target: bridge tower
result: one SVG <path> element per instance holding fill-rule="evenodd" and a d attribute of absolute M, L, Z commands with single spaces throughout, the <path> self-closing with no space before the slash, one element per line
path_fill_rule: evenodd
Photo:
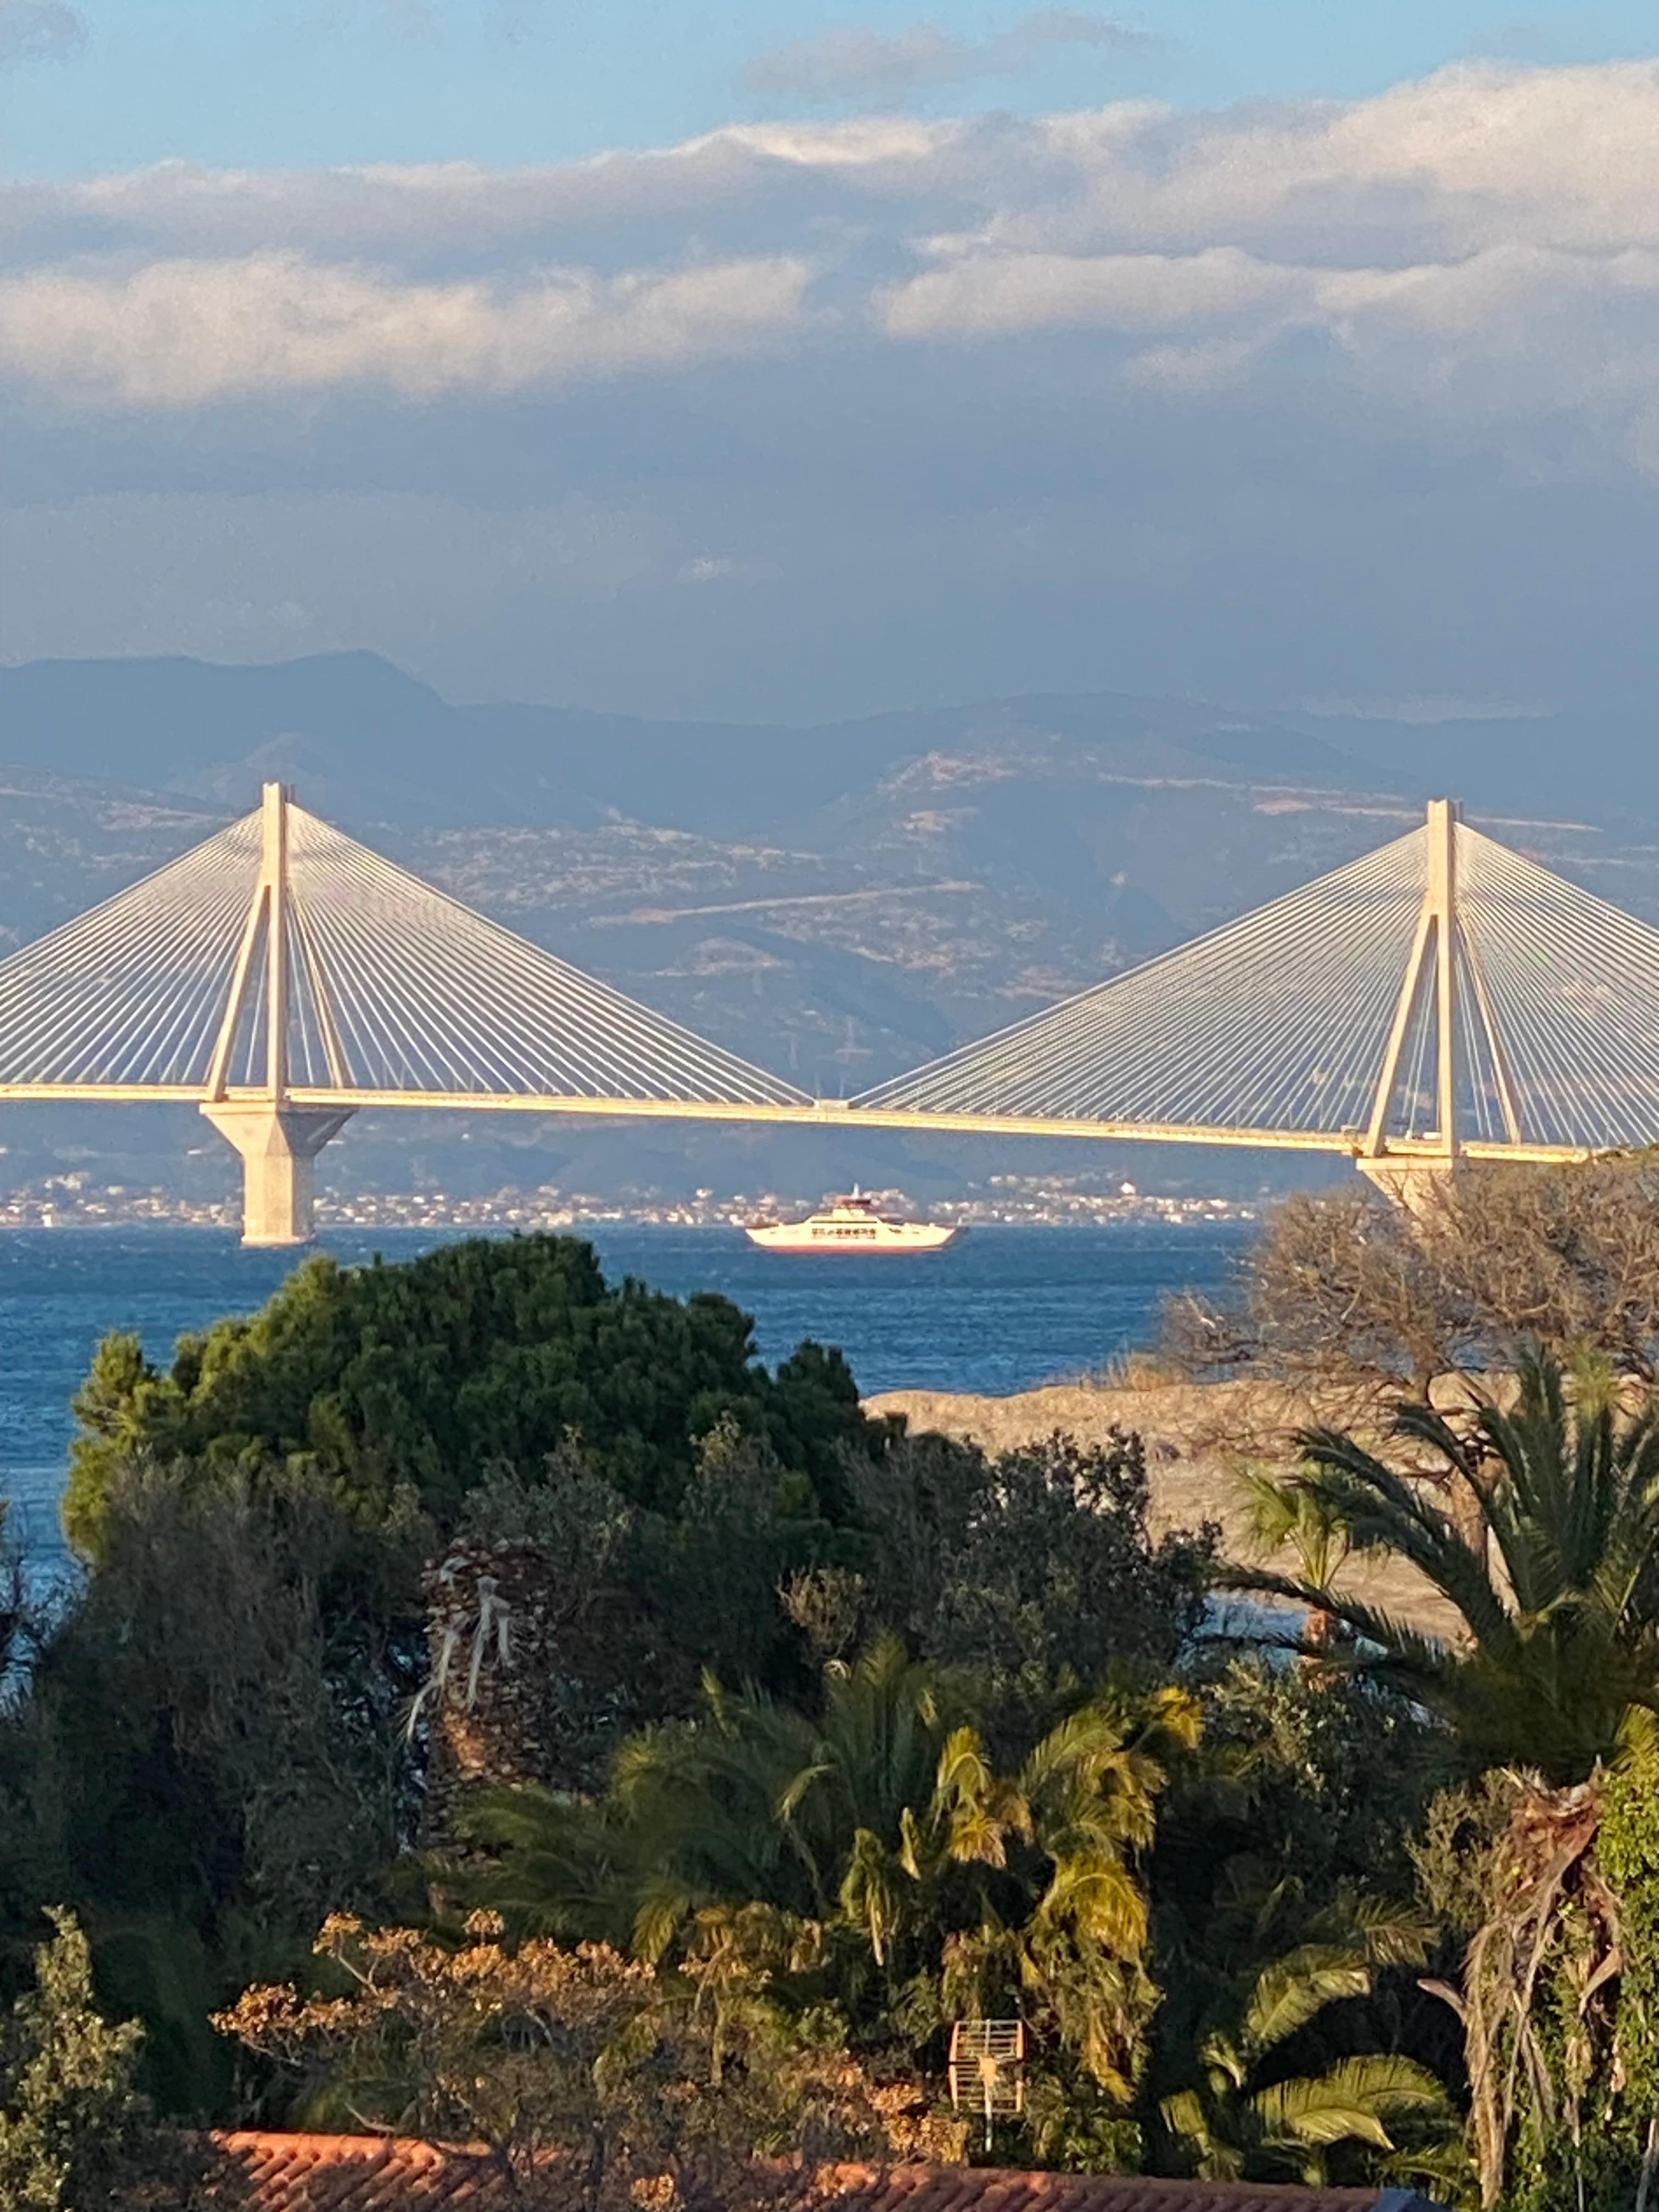
<path fill-rule="evenodd" d="M 1457 1130 L 1460 1073 L 1458 1010 L 1460 985 L 1474 992 L 1498 1101 L 1510 1143 L 1519 1142 L 1520 1132 L 1506 1059 L 1477 965 L 1463 945 L 1458 884 L 1458 802 L 1441 797 L 1427 802 L 1425 888 L 1357 1166 L 1384 1194 L 1413 1212 L 1422 1212 L 1468 1164 Z M 1403 1050 L 1414 1018 L 1432 1012 L 1437 1126 L 1411 1154 L 1389 1153 L 1388 1125 L 1400 1080 Z"/>
<path fill-rule="evenodd" d="M 289 896 L 289 789 L 268 781 L 261 793 L 262 857 L 258 882 L 248 909 L 200 1110 L 240 1154 L 244 1174 L 243 1243 L 258 1246 L 290 1246 L 308 1243 L 314 1231 L 314 1161 L 319 1152 L 349 1120 L 353 1108 L 299 1107 L 289 1098 L 289 1037 L 293 1006 L 294 923 Z M 320 974 L 312 967 L 307 977 L 331 1063 L 339 1053 Z M 246 1059 L 252 1082 L 233 1085 L 239 1054 Z"/>

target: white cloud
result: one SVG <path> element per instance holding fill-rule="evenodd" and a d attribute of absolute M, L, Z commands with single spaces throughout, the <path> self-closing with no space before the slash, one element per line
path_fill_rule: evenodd
<path fill-rule="evenodd" d="M 1659 61 L 1558 69 L 1456 68 L 1372 99 L 1181 115 L 1142 101 L 1038 118 L 754 123 L 664 149 L 498 174 L 468 163 L 295 173 L 161 169 L 0 191 L 0 368 L 56 404 L 154 407 L 375 391 L 406 403 L 555 390 L 632 368 L 668 375 L 762 350 L 810 361 L 929 346 L 969 355 L 1000 347 L 1091 349 L 1099 404 L 1204 406 L 1223 392 L 1268 409 L 1318 399 L 1369 440 L 1381 424 L 1486 447 L 1523 471 L 1659 469 Z M 1061 17 L 1028 16 L 1021 36 L 1058 35 Z"/>
<path fill-rule="evenodd" d="M 1279 268 L 1227 246 L 1183 256 L 1124 253 L 1085 257 L 1037 252 L 1021 254 L 969 251 L 943 256 L 945 265 L 907 280 L 888 294 L 878 307 L 885 327 L 896 336 L 988 335 L 1045 329 L 1093 326 L 1132 332 L 1200 328 L 1245 315 L 1277 317 L 1293 310 L 1308 288 L 1304 271 Z"/>
<path fill-rule="evenodd" d="M 116 276 L 50 269 L 0 279 L 0 363 L 53 389 L 143 405 L 185 406 L 269 392 L 309 392 L 379 385 L 406 399 L 430 399 L 458 389 L 498 393 L 629 368 L 658 368 L 733 355 L 771 341 L 800 320 L 807 270 L 799 259 L 781 256 L 601 277 L 586 270 L 545 271 L 508 283 L 411 281 L 356 266 L 319 264 L 289 252 L 216 260 L 161 260 Z"/>
<path fill-rule="evenodd" d="M 860 25 L 836 26 L 757 57 L 744 72 L 744 82 L 754 93 L 831 102 L 895 98 L 923 88 L 1018 73 L 1056 46 L 1078 46 L 1121 52 L 1143 50 L 1158 44 L 1151 35 L 1104 16 L 1054 5 L 1029 13 L 1007 32 L 977 40 L 964 37 L 933 21 L 917 22 L 893 33 Z"/>

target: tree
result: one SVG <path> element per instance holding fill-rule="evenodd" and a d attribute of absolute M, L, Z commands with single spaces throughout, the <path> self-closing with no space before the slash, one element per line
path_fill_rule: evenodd
<path fill-rule="evenodd" d="M 206 2013 L 256 1972 L 287 1966 L 331 1902 L 372 1900 L 386 1863 L 412 1835 L 415 1796 L 401 1729 L 403 1704 L 415 1684 L 418 1642 L 400 1642 L 399 1606 L 427 1540 L 416 1520 L 402 1531 L 365 1532 L 319 1484 L 284 1474 L 258 1482 L 233 1473 L 210 1488 L 155 1470 L 118 1481 L 106 1504 L 103 1561 L 40 1647 L 7 1729 L 7 1765 L 15 1795 L 9 1844 L 35 1895 L 13 1898 L 20 1918 L 54 1888 L 79 1911 L 93 1942 L 102 1986 L 146 2023 L 145 2082 L 163 2109 L 190 2113 L 222 2094 L 223 2046 L 207 2031 Z"/>
<path fill-rule="evenodd" d="M 1141 1439 L 1114 1432 L 1105 1443 L 1085 1445 L 1062 1434 L 996 1455 L 935 1435 L 902 1439 L 881 1459 L 855 1468 L 860 1517 L 874 1534 L 846 1634 L 890 1628 L 927 1661 L 972 1676 L 975 1705 L 1000 1753 L 1029 1741 L 1077 1701 L 1079 1686 L 1099 1683 L 1114 1673 L 1164 1679 L 1202 1620 L 1218 1537 L 1212 1527 L 1152 1537 L 1148 1527 L 1149 1490 Z"/>
<path fill-rule="evenodd" d="M 855 1517 L 838 1526 L 825 1518 L 807 1479 L 783 1466 L 770 1446 L 726 1418 L 700 1442 L 696 1471 L 672 1516 L 630 1502 L 580 1447 L 567 1442 L 533 1477 L 495 1469 L 468 1494 L 457 1534 L 440 1556 L 432 1600 L 444 1617 L 434 1649 L 472 1648 L 479 1613 L 469 1594 L 480 1570 L 510 1617 L 514 1656 L 500 1668 L 481 1644 L 479 1669 L 459 1669 L 447 1705 L 428 1697 L 422 1713 L 465 1735 L 465 1771 L 593 1791 L 618 1741 L 644 1723 L 693 1714 L 702 1674 L 762 1684 L 791 1703 L 811 1702 L 818 1681 L 808 1658 L 840 1659 L 896 1621 L 923 1656 L 973 1680 L 974 1704 L 997 1756 L 1028 1743 L 1114 1668 L 1154 1678 L 1167 1670 L 1200 1615 L 1212 1536 L 1148 1536 L 1145 1467 L 1133 1438 L 1086 1450 L 1061 1437 L 995 1459 L 936 1437 L 896 1440 L 881 1460 L 852 1459 Z M 493 1729 L 490 1708 L 511 1705 L 514 1725 Z M 465 1713 L 453 1712 L 454 1682 L 461 1683 Z M 491 1765 L 489 1739 L 507 1754 Z"/>
<path fill-rule="evenodd" d="M 10 1540 L 9 1502 L 0 1498 L 0 2002 L 15 1990 L 27 1972 L 42 1900 L 67 1893 L 60 1833 L 51 1816 L 51 1787 L 39 1768 L 30 1694 L 33 1670 L 61 1614 L 62 1601 L 47 1599 L 31 1583 L 21 1549 Z"/>
<path fill-rule="evenodd" d="M 1340 1418 L 1353 1423 L 1403 1390 L 1427 1401 L 1438 1380 L 1512 1363 L 1529 1343 L 1561 1353 L 1587 1346 L 1604 1352 L 1617 1371 L 1651 1381 L 1659 1371 L 1659 1150 L 1551 1167 L 1480 1165 L 1451 1180 L 1421 1214 L 1411 1215 L 1364 1189 L 1292 1196 L 1279 1203 L 1245 1262 L 1241 1297 L 1220 1305 L 1180 1298 L 1170 1309 L 1166 1347 L 1189 1371 L 1267 1375 L 1348 1405 Z"/>
<path fill-rule="evenodd" d="M 1184 1370 L 1199 1375 L 1260 1374 L 1301 1388 L 1348 1395 L 1355 1417 L 1382 1391 L 1397 1394 L 1403 1386 L 1426 1396 L 1436 1377 L 1454 1364 L 1468 1321 L 1430 1246 L 1431 1231 L 1365 1188 L 1327 1194 L 1294 1194 L 1278 1202 L 1243 1263 L 1240 1293 L 1221 1304 L 1182 1294 L 1166 1307 L 1164 1350 Z"/>
<path fill-rule="evenodd" d="M 1421 1962 L 1427 1948 L 1425 1930 L 1386 1911 L 1358 1908 L 1351 1899 L 1330 1928 L 1267 1962 L 1224 1990 L 1212 2006 L 1200 2048 L 1200 2078 L 1163 2100 L 1163 2123 L 1206 2179 L 1282 2178 L 1287 2173 L 1312 2184 L 1331 2179 L 1331 2154 L 1349 2145 L 1393 2154 L 1401 2124 L 1425 2124 L 1443 2142 L 1450 2130 L 1449 2104 L 1440 2081 L 1407 2056 L 1364 2051 L 1338 2057 L 1315 2075 L 1296 2071 L 1290 2058 L 1297 2038 L 1332 2006 L 1370 1995 L 1379 1966 Z"/>
<path fill-rule="evenodd" d="M 61 1907 L 47 1909 L 55 1935 L 34 1952 L 35 1986 L 14 2006 L 0 2071 L 0 2200 L 13 2212 L 91 2212 L 94 2205 L 118 2203 L 143 2108 L 134 2085 L 143 2031 L 133 2021 L 112 2027 L 101 2018 L 94 2001 L 89 1948 L 72 1914 Z"/>
<path fill-rule="evenodd" d="M 634 1283 L 608 1287 L 586 1245 L 542 1237 L 447 1247 L 402 1268 L 307 1262 L 258 1314 L 183 1340 L 168 1371 L 152 1370 L 132 1340 L 106 1340 L 79 1401 L 82 1428 L 68 1516 L 91 1570 L 47 1635 L 26 1622 L 28 1664 L 0 1719 L 0 1907 L 15 1934 L 28 1929 L 43 1898 L 68 1898 L 85 1918 L 103 1987 L 146 2023 L 145 2084 L 166 2111 L 210 2108 L 227 2093 L 228 2047 L 207 2030 L 208 2011 L 253 1978 L 284 1972 L 330 1908 L 375 1909 L 385 1870 L 419 1832 L 429 1730 L 406 1724 L 428 1668 L 421 1571 L 483 1507 L 547 1529 L 545 1593 L 579 1593 L 576 1644 L 544 1672 L 581 1693 L 549 1779 L 595 1781 L 617 1736 L 642 1720 L 690 1711 L 703 1659 L 787 1685 L 804 1678 L 799 1638 L 776 1601 L 779 1581 L 833 1552 L 851 1501 L 845 1458 L 883 1447 L 890 1429 L 865 1420 L 841 1356 L 806 1346 L 774 1376 L 754 1362 L 749 1320 L 721 1299 L 661 1297 Z"/>
<path fill-rule="evenodd" d="M 1533 1353 L 1522 1360 L 1516 1408 L 1482 1407 L 1468 1442 L 1429 1405 L 1403 1402 L 1395 1413 L 1395 1435 L 1432 1453 L 1480 1498 L 1502 1571 L 1418 1483 L 1338 1431 L 1313 1430 L 1301 1438 L 1309 1468 L 1298 1481 L 1361 1551 L 1387 1551 L 1409 1561 L 1456 1609 L 1468 1628 L 1467 1645 L 1449 1645 L 1415 1631 L 1349 1594 L 1263 1570 L 1232 1569 L 1229 1580 L 1330 1615 L 1358 1641 L 1346 1663 L 1416 1698 L 1454 1728 L 1467 1753 L 1482 1765 L 1513 1762 L 1538 1769 L 1553 1784 L 1580 1783 L 1629 1741 L 1632 1728 L 1659 1705 L 1659 1419 L 1651 1407 L 1622 1417 L 1612 1387 L 1586 1371 L 1577 1406 L 1570 1407 L 1559 1364 Z"/>
<path fill-rule="evenodd" d="M 1212 2126 L 1241 2149 L 1253 2142 L 1241 2100 L 1281 2080 L 1317 2081 L 1346 2061 L 1382 2054 L 1405 2056 L 1440 2080 L 1458 2081 L 1461 2051 L 1454 2020 L 1407 1969 L 1376 1954 L 1356 1900 L 1412 1898 L 1418 1884 L 1413 1843 L 1435 1794 L 1455 1771 L 1442 1731 L 1409 1698 L 1330 1665 L 1288 1668 L 1261 1653 L 1218 1649 L 1197 1655 L 1192 1672 L 1205 1715 L 1200 1755 L 1182 1765 L 1163 1803 L 1147 1880 L 1154 1905 L 1153 1974 L 1161 1989 L 1140 2104 L 1156 2133 L 1160 2106 L 1181 2093 L 1211 2092 L 1218 2033 L 1241 2049 L 1252 1996 L 1268 1968 L 1311 1942 L 1360 1952 L 1370 1983 L 1319 2008 L 1284 2043 L 1256 2051 L 1240 2081 L 1212 2087 L 1241 2124 L 1230 2136 L 1218 2110 Z M 1399 2179 L 1386 2154 L 1356 2136 L 1337 2157 L 1337 2171 L 1351 2180 Z"/>
<path fill-rule="evenodd" d="M 802 1474 L 832 1520 L 848 1510 L 844 1450 L 878 1451 L 890 1430 L 862 1416 L 855 1382 L 839 1352 L 805 1345 L 771 1376 L 754 1360 L 751 1319 L 718 1295 L 671 1298 L 631 1279 L 608 1286 L 588 1244 L 540 1235 L 449 1243 L 404 1264 L 343 1268 L 324 1255 L 304 1261 L 260 1311 L 180 1339 L 170 1369 L 158 1370 L 130 1334 L 105 1338 L 75 1404 L 79 1424 L 64 1511 L 70 1540 L 89 1558 L 101 1551 L 107 1498 L 118 1472 L 136 1462 L 179 1466 L 209 1483 L 236 1469 L 295 1468 L 313 1474 L 369 1525 L 380 1522 L 407 1489 L 444 1534 L 454 1527 L 466 1493 L 491 1467 L 508 1466 L 532 1477 L 568 1437 L 577 1437 L 592 1465 L 632 1503 L 672 1514 L 696 1469 L 697 1442 L 725 1419 L 770 1443 L 784 1466 Z"/>
<path fill-rule="evenodd" d="M 890 1633 L 827 1673 L 820 1711 L 788 1706 L 755 1689 L 732 1695 L 710 1682 L 701 1722 L 648 1730 L 623 1747 L 605 1800 L 581 1806 L 534 1790 L 491 1793 L 477 1805 L 466 1832 L 497 1857 L 476 1889 L 517 1924 L 573 1936 L 607 1935 L 652 1960 L 730 1952 L 733 1942 L 798 1983 L 803 1999 L 831 1996 L 866 2040 L 922 2043 L 945 2021 L 971 2012 L 1022 2010 L 1115 2097 L 1127 2095 L 1153 1994 L 1145 1970 L 1148 1909 L 1137 1875 L 1171 1759 L 1196 1740 L 1196 1711 L 1182 1692 L 1084 1701 L 1009 1770 L 1000 1769 L 939 1669 L 913 1662 Z"/>
<path fill-rule="evenodd" d="M 32 1588 L 21 1549 L 12 1539 L 9 1523 L 10 1501 L 0 1497 L 0 1682 L 16 1680 L 15 1670 L 28 1666 L 46 1630 L 49 1610 Z"/>
<path fill-rule="evenodd" d="M 425 1831 L 432 1841 L 447 1831 L 446 1796 L 471 1779 L 537 1780 L 559 1790 L 599 1789 L 617 1743 L 641 1725 L 694 1712 L 703 1673 L 762 1682 L 786 1694 L 811 1689 L 812 1677 L 800 1633 L 778 1601 L 805 1576 L 837 1571 L 812 1563 L 861 1554 L 866 1539 L 823 1520 L 807 1479 L 782 1467 L 769 1445 L 725 1418 L 699 1443 L 696 1469 L 672 1517 L 630 1503 L 570 1443 L 532 1480 L 507 1469 L 492 1473 L 467 1498 L 461 1528 L 441 1550 L 424 1579 L 430 1671 L 420 1695 L 420 1724 L 427 1743 Z M 484 1636 L 480 1577 L 488 1577 L 490 1611 L 507 1642 Z M 478 1662 L 447 1663 L 462 1644 Z"/>
<path fill-rule="evenodd" d="M 1244 1507 L 1244 1532 L 1257 1554 L 1267 1558 L 1287 1549 L 1294 1558 L 1298 1580 L 1310 1587 L 1330 1588 L 1345 1565 L 1352 1545 L 1342 1519 L 1328 1500 L 1307 1485 L 1277 1476 L 1267 1469 L 1247 1467 L 1240 1471 L 1238 1481 Z M 1323 1611 L 1310 1611 L 1304 1627 L 1305 1642 L 1316 1646 L 1328 1641 L 1336 1626 Z"/>
<path fill-rule="evenodd" d="M 1459 1979 L 1425 1984 L 1445 1999 L 1463 2027 L 1469 2088 L 1469 2142 L 1484 2206 L 1504 2203 L 1545 2212 L 1569 2191 L 1587 2205 L 1590 2167 L 1602 2163 L 1603 2131 L 1620 2117 L 1622 2067 L 1616 2023 L 1618 1978 L 1623 1967 L 1619 1902 L 1602 1870 L 1597 1847 L 1605 1803 L 1601 1777 L 1567 1788 L 1541 1790 L 1534 1776 L 1507 1776 L 1508 1820 L 1493 1837 L 1472 1838 L 1471 1870 L 1480 1893 L 1482 1917 L 1468 1942 Z M 1586 2160 L 1587 2122 L 1595 2140 Z"/>
<path fill-rule="evenodd" d="M 1659 1419 L 1650 1404 L 1626 1416 L 1607 1371 L 1582 1367 L 1574 1403 L 1556 1361 L 1534 1352 L 1522 1358 L 1516 1409 L 1482 1408 L 1470 1443 L 1424 1404 L 1400 1407 L 1397 1433 L 1437 1453 L 1480 1496 L 1502 1571 L 1412 1480 L 1346 1436 L 1325 1430 L 1306 1435 L 1307 1484 L 1362 1549 L 1385 1548 L 1411 1560 L 1457 1609 L 1468 1628 L 1462 1645 L 1443 1644 L 1344 1595 L 1257 1570 L 1238 1579 L 1334 1615 L 1356 1639 L 1340 1663 L 1405 1692 L 1444 1721 L 1473 1768 L 1510 1767 L 1517 1776 L 1508 1820 L 1487 1848 L 1486 1914 L 1469 1942 L 1460 1986 L 1442 1986 L 1463 2024 L 1471 2091 L 1471 2140 L 1485 2204 L 1498 2203 L 1517 2150 L 1528 2139 L 1583 2141 L 1582 2116 L 1610 2094 L 1617 2073 L 1606 2005 L 1620 1963 L 1617 1905 L 1596 1859 L 1605 1771 L 1650 1751 L 1659 1710 Z"/>
<path fill-rule="evenodd" d="M 292 1986 L 252 1988 L 216 2023 L 257 2053 L 294 2069 L 310 2086 L 309 2112 L 439 2141 L 482 2145 L 485 2162 L 514 2181 L 526 2205 L 580 2203 L 586 2212 L 640 2205 L 745 2206 L 784 2193 L 787 2172 L 755 2163 L 790 2153 L 811 2161 L 861 2156 L 960 2156 L 960 2129 L 933 2118 L 915 2080 L 878 2080 L 851 2059 L 827 2022 L 790 2023 L 769 2000 L 763 1977 L 751 1977 L 738 2002 L 729 1981 L 718 2007 L 708 2001 L 707 1969 L 694 1960 L 669 1978 L 602 1944 L 567 1949 L 543 1938 L 506 1948 L 500 1919 L 485 1912 L 470 1917 L 459 1947 L 438 1942 L 407 1929 L 368 1929 L 348 1916 L 331 1917 L 315 1946 L 345 1994 L 308 1997 Z"/>

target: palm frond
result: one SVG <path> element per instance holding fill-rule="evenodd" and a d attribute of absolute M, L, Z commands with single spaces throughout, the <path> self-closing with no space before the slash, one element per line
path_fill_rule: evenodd
<path fill-rule="evenodd" d="M 1328 2147 L 1352 2140 L 1386 2152 L 1395 2148 L 1388 2126 L 1408 2117 L 1430 2116 L 1447 2110 L 1446 2092 L 1434 2075 L 1410 2059 L 1395 2056 L 1370 2055 L 1346 2058 L 1320 2076 L 1298 2078 L 1260 2090 L 1249 2101 L 1265 2143 L 1288 2148 Z"/>
<path fill-rule="evenodd" d="M 1243 2010 L 1240 2024 L 1240 2042 L 1256 2057 L 1288 2039 L 1332 2002 L 1366 1995 L 1372 1985 L 1372 1971 L 1363 1953 L 1353 1946 L 1337 1944 L 1304 1944 L 1269 1962 L 1256 1978 Z"/>

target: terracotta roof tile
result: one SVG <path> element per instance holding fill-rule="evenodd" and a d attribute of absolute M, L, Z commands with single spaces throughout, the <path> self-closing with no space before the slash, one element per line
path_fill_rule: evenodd
<path fill-rule="evenodd" d="M 885 2169 L 846 2165 L 822 2171 L 812 2198 L 828 2212 L 1435 2212 L 1429 2201 L 1399 2191 L 1295 2186 L 918 2166 Z M 235 2177 L 224 2201 L 245 2212 L 507 2212 L 518 2199 L 479 2151 L 440 2147 L 413 2140 L 245 2131 L 215 2136 Z"/>
<path fill-rule="evenodd" d="M 439 2207 L 456 2212 L 504 2212 L 513 2201 L 503 2179 L 477 2151 L 441 2148 L 415 2140 L 306 2134 L 243 2131 L 215 2136 L 241 2185 L 238 2194 L 226 2198 L 248 2212 L 436 2212 Z"/>

